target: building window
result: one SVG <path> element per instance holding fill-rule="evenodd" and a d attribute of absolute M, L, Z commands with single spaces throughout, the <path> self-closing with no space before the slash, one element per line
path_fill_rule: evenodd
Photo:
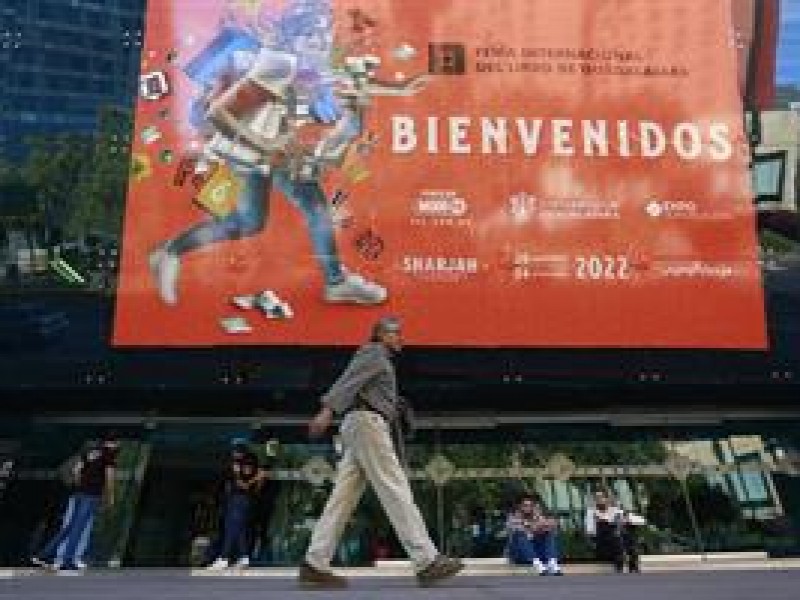
<path fill-rule="evenodd" d="M 756 154 L 753 158 L 751 177 L 756 203 L 771 202 L 781 203 L 783 197 L 783 193 L 786 171 L 787 151 L 780 151 L 761 154 Z"/>

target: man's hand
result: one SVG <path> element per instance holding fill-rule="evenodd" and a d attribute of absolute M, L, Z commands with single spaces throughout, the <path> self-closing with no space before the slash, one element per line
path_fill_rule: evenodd
<path fill-rule="evenodd" d="M 333 410 L 329 407 L 326 406 L 321 409 L 309 423 L 309 433 L 310 437 L 315 438 L 322 436 L 331 425 L 333 416 Z"/>

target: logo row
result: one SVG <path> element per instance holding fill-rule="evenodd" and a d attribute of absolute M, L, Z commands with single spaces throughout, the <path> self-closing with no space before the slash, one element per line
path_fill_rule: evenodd
<path fill-rule="evenodd" d="M 618 220 L 622 218 L 623 207 L 621 201 L 592 199 L 543 199 L 521 191 L 510 196 L 505 203 L 504 210 L 512 223 L 520 225 L 536 221 L 559 220 Z M 456 191 L 424 191 L 417 196 L 412 205 L 412 218 L 421 222 L 436 220 L 449 224 L 472 219 L 473 209 L 470 202 Z M 734 218 L 735 214 L 732 209 L 708 209 L 701 207 L 699 203 L 691 200 L 667 200 L 652 198 L 641 204 L 641 214 L 651 220 L 674 219 L 723 220 Z"/>

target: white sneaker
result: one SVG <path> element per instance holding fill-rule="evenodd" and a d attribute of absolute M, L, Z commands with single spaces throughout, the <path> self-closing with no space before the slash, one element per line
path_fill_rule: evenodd
<path fill-rule="evenodd" d="M 554 575 L 559 576 L 563 574 L 561 569 L 556 559 L 551 559 L 548 563 L 547 567 L 547 571 L 548 571 L 550 575 Z"/>
<path fill-rule="evenodd" d="M 223 558 L 218 558 L 210 565 L 205 569 L 212 571 L 218 571 L 226 569 L 229 567 L 229 561 Z"/>
<path fill-rule="evenodd" d="M 250 564 L 250 560 L 249 557 L 245 556 L 245 557 L 238 558 L 240 559 L 234 564 L 235 568 L 240 569 L 244 569 L 248 568 Z"/>
<path fill-rule="evenodd" d="M 57 575 L 66 576 L 78 576 L 83 574 L 83 571 L 74 565 L 63 565 L 58 567 L 55 571 Z"/>
<path fill-rule="evenodd" d="M 151 272 L 155 280 L 158 291 L 163 303 L 173 306 L 178 303 L 178 298 L 177 287 L 180 270 L 180 259 L 179 255 L 161 247 L 150 253 L 148 260 Z"/>
<path fill-rule="evenodd" d="M 533 560 L 532 564 L 533 568 L 539 575 L 543 575 L 547 574 L 547 568 L 538 558 Z"/>
<path fill-rule="evenodd" d="M 48 569 L 52 567 L 52 565 L 44 560 L 36 556 L 31 556 L 30 561 L 33 565 L 41 568 Z"/>
<path fill-rule="evenodd" d="M 78 570 L 85 571 L 88 567 L 87 563 L 83 561 L 76 561 L 75 564 Z"/>
<path fill-rule="evenodd" d="M 346 273 L 343 281 L 337 284 L 327 286 L 324 293 L 325 301 L 331 303 L 347 303 L 363 305 L 375 305 L 383 303 L 387 297 L 387 290 L 383 287 L 375 283 L 368 281 L 361 276 L 353 273 Z"/>

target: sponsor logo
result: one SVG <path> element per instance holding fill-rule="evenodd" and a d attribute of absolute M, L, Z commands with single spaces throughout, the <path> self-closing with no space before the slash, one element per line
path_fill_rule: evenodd
<path fill-rule="evenodd" d="M 450 190 L 424 190 L 411 202 L 411 221 L 412 225 L 436 226 L 471 226 L 473 222 L 470 203 L 457 192 Z"/>
<path fill-rule="evenodd" d="M 429 63 L 428 67 L 429 73 L 437 75 L 463 75 L 466 71 L 466 49 L 464 45 L 459 43 L 429 43 Z"/>
<path fill-rule="evenodd" d="M 712 261 L 694 260 L 685 260 L 681 261 L 653 261 L 652 268 L 656 275 L 667 278 L 729 279 L 744 275 L 747 269 L 744 264 L 736 264 Z"/>
<path fill-rule="evenodd" d="M 699 211 L 697 203 L 692 201 L 682 200 L 671 201 L 652 199 L 645 206 L 645 211 L 648 216 L 652 218 L 690 218 L 698 215 Z"/>
<path fill-rule="evenodd" d="M 617 201 L 611 201 L 588 198 L 540 199 L 528 193 L 520 192 L 509 197 L 508 204 L 508 211 L 512 221 L 519 224 L 524 224 L 534 220 L 546 221 L 561 220 L 615 220 L 620 219 L 621 202 Z"/>
<path fill-rule="evenodd" d="M 508 202 L 508 208 L 511 218 L 514 222 L 523 223 L 528 221 L 534 218 L 537 212 L 538 206 L 538 201 L 536 197 L 530 194 L 523 192 L 519 192 L 510 196 Z"/>
<path fill-rule="evenodd" d="M 655 200 L 651 200 L 645 207 L 645 213 L 652 218 L 658 218 L 663 215 L 664 209 L 662 203 Z"/>
<path fill-rule="evenodd" d="M 402 271 L 408 275 L 419 278 L 430 280 L 459 280 L 471 277 L 479 273 L 481 266 L 478 257 L 461 257 L 429 256 L 405 255 L 402 260 Z"/>
<path fill-rule="evenodd" d="M 644 211 L 647 216 L 652 219 L 688 219 L 721 220 L 730 219 L 734 216 L 730 210 L 707 209 L 701 208 L 697 202 L 689 200 L 671 200 L 651 199 L 644 205 Z"/>
<path fill-rule="evenodd" d="M 414 208 L 414 216 L 420 218 L 463 218 L 467 216 L 470 210 L 468 202 L 454 191 L 424 191 L 416 200 L 416 204 Z"/>
<path fill-rule="evenodd" d="M 542 278 L 567 278 L 571 276 L 570 257 L 566 255 L 551 254 L 547 255 L 535 254 L 525 250 L 518 250 L 513 254 L 512 271 L 512 280 L 520 282 Z"/>

